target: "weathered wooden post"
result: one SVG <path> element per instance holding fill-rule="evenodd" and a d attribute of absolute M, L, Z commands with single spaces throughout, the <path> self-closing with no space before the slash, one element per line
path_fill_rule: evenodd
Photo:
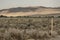
<path fill-rule="evenodd" d="M 51 35 L 52 37 L 53 27 L 53 17 L 51 17 Z"/>

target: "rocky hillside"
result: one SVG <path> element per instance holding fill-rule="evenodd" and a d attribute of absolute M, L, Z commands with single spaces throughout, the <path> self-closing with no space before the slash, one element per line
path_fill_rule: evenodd
<path fill-rule="evenodd" d="M 49 7 L 37 6 L 35 7 L 20 7 L 14 8 L 4 9 L 0 10 L 0 15 L 9 16 L 24 16 L 37 15 L 48 15 L 46 14 L 50 15 L 55 14 L 60 15 L 60 7 L 54 7 L 56 8 Z"/>

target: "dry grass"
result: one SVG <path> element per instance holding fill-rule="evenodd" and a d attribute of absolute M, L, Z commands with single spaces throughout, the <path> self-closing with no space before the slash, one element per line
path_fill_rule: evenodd
<path fill-rule="evenodd" d="M 0 28 L 0 40 L 24 40 L 33 39 L 38 40 L 36 39 L 41 39 L 41 40 L 50 38 L 50 34 L 49 36 L 48 32 L 42 31 L 39 32 L 38 30 L 34 31 L 32 29 L 32 32 L 30 33 L 27 32 L 28 30 L 21 30 L 14 28 L 4 29 L 6 28 Z M 35 30 L 35 29 L 34 28 L 34 30 Z M 29 31 L 30 31 L 31 30 L 29 30 Z M 38 31 L 38 32 L 37 33 L 37 31 Z"/>
<path fill-rule="evenodd" d="M 15 19 L 11 18 L 0 18 L 0 40 L 49 40 L 54 37 L 54 38 L 58 35 L 60 35 L 59 27 L 60 21 L 59 22 L 60 19 L 58 18 L 56 19 L 55 17 L 54 24 L 54 30 L 52 32 L 52 37 L 51 35 L 50 31 L 51 33 L 50 29 L 51 31 L 50 27 L 51 29 L 51 22 L 50 24 L 51 19 L 49 18 L 13 18 Z M 56 27 L 57 25 L 57 29 Z M 37 21 L 37 19 L 38 19 L 38 20 Z"/>

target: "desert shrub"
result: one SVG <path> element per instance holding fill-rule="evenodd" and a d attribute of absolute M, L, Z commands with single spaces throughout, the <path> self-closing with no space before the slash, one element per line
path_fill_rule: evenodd
<path fill-rule="evenodd" d="M 59 28 L 60 25 L 60 19 L 55 19 L 54 21 L 55 25 L 54 23 L 54 28 L 52 32 L 52 36 L 51 36 L 51 32 L 47 32 L 50 31 L 51 31 L 51 19 L 45 18 L 24 18 L 20 17 L 22 18 L 0 18 L 0 40 L 22 40 L 33 39 L 38 40 L 36 39 L 42 40 L 46 40 L 44 39 L 48 40 L 50 37 L 55 37 L 58 33 L 60 36 L 60 32 L 59 29 L 60 27 Z M 58 22 L 58 20 L 59 20 L 59 21 Z"/>
<path fill-rule="evenodd" d="M 58 32 L 54 31 L 51 32 L 51 30 L 49 33 L 52 38 L 55 38 L 58 34 Z"/>
<path fill-rule="evenodd" d="M 60 30 L 57 31 L 58 35 L 60 35 Z"/>
<path fill-rule="evenodd" d="M 44 31 L 39 31 L 35 29 L 31 30 L 29 31 L 31 32 L 26 33 L 29 35 L 29 39 L 33 39 L 38 40 L 36 39 L 42 40 L 46 39 L 47 40 L 51 37 L 50 36 L 48 32 Z"/>
<path fill-rule="evenodd" d="M 7 17 L 8 16 L 0 15 L 0 17 L 7 18 Z"/>
<path fill-rule="evenodd" d="M 7 30 L 6 29 L 4 30 L 5 29 L 0 30 L 0 40 L 22 40 L 22 33 L 20 33 L 20 30 L 16 29 L 12 28 L 14 29 L 11 28 Z"/>

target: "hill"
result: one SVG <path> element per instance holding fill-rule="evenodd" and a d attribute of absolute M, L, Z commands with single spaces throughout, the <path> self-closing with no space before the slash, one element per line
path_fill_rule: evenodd
<path fill-rule="evenodd" d="M 0 15 L 9 16 L 24 16 L 37 15 L 52 15 L 52 14 L 56 15 L 60 15 L 60 7 L 47 7 L 41 6 L 38 6 L 34 7 L 20 7 L 14 8 L 4 9 L 0 10 Z"/>

